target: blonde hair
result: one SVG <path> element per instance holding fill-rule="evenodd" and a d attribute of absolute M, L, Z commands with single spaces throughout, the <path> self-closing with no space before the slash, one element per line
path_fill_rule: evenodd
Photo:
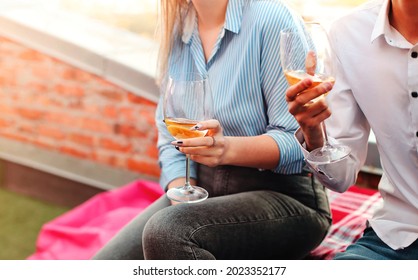
<path fill-rule="evenodd" d="M 160 14 L 159 25 L 157 30 L 157 34 L 159 38 L 159 51 L 157 67 L 157 83 L 160 83 L 164 77 L 168 67 L 168 62 L 175 37 L 180 36 L 183 29 L 184 23 L 184 18 L 189 6 L 190 0 L 160 0 Z"/>

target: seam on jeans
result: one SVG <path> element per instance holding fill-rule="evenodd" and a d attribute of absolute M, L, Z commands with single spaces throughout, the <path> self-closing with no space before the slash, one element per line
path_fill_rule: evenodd
<path fill-rule="evenodd" d="M 197 255 L 193 247 L 190 247 L 192 252 L 192 254 L 194 258 L 194 260 L 198 260 Z"/>
<path fill-rule="evenodd" d="M 227 170 L 227 172 L 224 172 L 225 176 L 225 182 L 223 186 L 222 187 L 223 191 L 223 195 L 227 195 L 228 194 L 228 190 L 230 175 L 232 171 L 231 170 Z"/>
<path fill-rule="evenodd" d="M 315 204 L 316 208 L 317 211 L 319 208 L 318 202 L 318 198 L 315 186 L 315 179 L 312 173 L 309 173 L 311 178 L 311 186 L 313 191 Z"/>
<path fill-rule="evenodd" d="M 330 218 L 332 221 L 331 210 L 327 215 L 321 211 L 320 213 L 319 209 L 318 200 L 318 196 L 317 191 L 315 185 L 315 177 L 312 172 L 311 175 L 311 184 L 313 191 L 315 202 L 316 208 L 316 212 L 324 217 L 324 218 L 329 220 Z M 329 201 L 328 196 L 325 190 L 325 188 L 321 183 L 321 186 L 324 190 L 325 194 L 324 195 L 327 202 L 329 208 Z M 330 208 L 328 209 L 330 210 Z"/>

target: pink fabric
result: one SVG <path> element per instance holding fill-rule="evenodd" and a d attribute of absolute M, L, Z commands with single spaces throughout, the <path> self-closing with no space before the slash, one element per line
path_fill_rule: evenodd
<path fill-rule="evenodd" d="M 367 220 L 371 218 L 375 209 L 382 201 L 380 193 L 376 190 L 361 188 L 356 186 L 352 186 L 345 193 L 329 192 L 329 198 L 333 219 L 332 225 L 328 234 L 321 244 L 316 249 L 311 252 L 311 258 L 316 259 L 332 259 L 336 253 L 343 251 L 351 244 L 361 237 L 366 225 Z"/>
<path fill-rule="evenodd" d="M 85 202 L 44 225 L 41 230 L 37 241 L 35 253 L 27 258 L 31 260 L 78 260 L 89 259 L 120 229 L 151 203 L 163 194 L 163 190 L 157 183 L 145 181 L 136 181 L 116 189 L 98 194 Z"/>

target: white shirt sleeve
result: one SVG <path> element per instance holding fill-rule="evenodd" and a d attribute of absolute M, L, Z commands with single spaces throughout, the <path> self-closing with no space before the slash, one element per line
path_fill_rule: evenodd
<path fill-rule="evenodd" d="M 311 165 L 305 160 L 307 166 L 310 168 L 314 175 L 324 186 L 333 191 L 340 192 L 340 193 L 345 191 L 353 184 L 354 184 L 357 178 L 357 170 L 356 166 L 358 166 L 355 156 L 351 155 L 340 161 L 330 164 L 315 166 Z M 310 153 L 306 150 L 306 146 L 303 135 L 300 129 L 298 129 L 295 134 L 295 136 L 299 143 L 305 158 Z M 329 137 L 329 141 L 333 144 L 338 142 L 333 138 Z"/>
<path fill-rule="evenodd" d="M 368 142 L 370 131 L 370 125 L 358 104 L 350 83 L 347 80 L 347 75 L 357 69 L 349 69 L 351 66 L 342 65 L 338 51 L 345 49 L 338 44 L 339 42 L 334 35 L 338 35 L 338 30 L 331 30 L 330 39 L 336 53 L 336 59 L 337 75 L 335 84 L 332 90 L 326 97 L 328 105 L 332 113 L 331 117 L 325 120 L 329 140 L 331 144 L 341 144 L 351 147 L 351 155 L 335 163 L 316 166 L 311 166 L 308 162 L 307 164 L 321 183 L 328 188 L 334 191 L 343 192 L 356 182 L 358 173 L 365 162 L 367 155 Z M 303 135 L 300 128 L 295 134 L 304 154 L 305 158 L 308 153 L 305 147 Z"/>

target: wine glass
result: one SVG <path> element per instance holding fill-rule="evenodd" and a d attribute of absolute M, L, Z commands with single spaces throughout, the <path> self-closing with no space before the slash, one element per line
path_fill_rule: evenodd
<path fill-rule="evenodd" d="M 282 68 L 289 85 L 293 85 L 306 78 L 310 78 L 313 82 L 311 88 L 316 86 L 323 82 L 329 82 L 334 84 L 336 75 L 335 58 L 328 40 L 327 33 L 320 23 L 314 22 L 306 22 L 302 25 L 297 25 L 296 27 L 282 30 L 280 34 L 280 56 Z M 325 124 L 323 121 L 321 125 L 324 142 L 322 147 L 312 150 L 306 158 L 309 164 L 315 166 L 337 162 L 349 156 L 351 149 L 347 146 L 339 144 L 334 145 L 329 142 Z M 325 98 L 326 94 L 319 97 L 310 102 L 314 102 L 320 98 Z"/>
<path fill-rule="evenodd" d="M 197 73 L 175 73 L 168 78 L 167 84 L 164 96 L 163 108 L 164 114 L 164 121 L 168 131 L 176 140 L 199 137 L 203 137 L 207 134 L 207 130 L 198 130 L 194 129 L 195 125 L 200 121 L 207 120 L 213 118 L 212 96 L 209 85 L 208 78 L 201 74 Z M 173 201 L 182 202 L 197 202 L 205 200 L 208 196 L 208 192 L 203 187 L 194 186 L 190 184 L 190 172 L 189 155 L 186 155 L 186 179 L 184 185 L 179 187 L 171 188 L 167 191 L 167 197 Z"/>

